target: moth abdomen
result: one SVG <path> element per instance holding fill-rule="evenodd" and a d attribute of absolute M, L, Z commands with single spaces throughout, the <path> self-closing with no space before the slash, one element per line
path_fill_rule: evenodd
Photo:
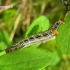
<path fill-rule="evenodd" d="M 29 41 L 34 41 L 35 39 L 32 35 L 30 38 L 29 36 Z"/>
<path fill-rule="evenodd" d="M 48 37 L 49 36 L 48 32 L 44 32 L 42 35 L 45 37 Z"/>
<path fill-rule="evenodd" d="M 60 21 L 57 21 L 52 28 L 52 30 L 57 30 L 60 24 Z"/>
<path fill-rule="evenodd" d="M 51 38 L 57 34 L 58 34 L 58 31 L 57 30 L 61 23 L 65 23 L 64 22 L 59 20 L 60 21 L 55 22 L 55 23 L 50 29 L 40 33 L 34 35 L 24 39 L 15 45 L 13 45 L 10 47 L 6 49 L 6 53 L 8 53 L 14 50 L 17 50 L 21 48 L 24 48 L 31 45 L 35 43 L 41 42 L 45 41 L 43 42 L 50 40 L 50 38 Z"/>
<path fill-rule="evenodd" d="M 27 39 L 22 40 L 25 42 L 23 43 L 28 43 L 30 41 Z"/>
<path fill-rule="evenodd" d="M 16 46 L 15 48 L 15 45 L 11 45 L 13 46 L 7 48 L 6 51 L 6 53 L 8 53 L 14 50 L 15 50 Z"/>
<path fill-rule="evenodd" d="M 40 39 L 42 38 L 42 34 L 39 34 L 35 36 L 35 38 Z"/>

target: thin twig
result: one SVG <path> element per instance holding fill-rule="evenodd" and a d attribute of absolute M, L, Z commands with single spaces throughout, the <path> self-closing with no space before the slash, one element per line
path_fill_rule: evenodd
<path fill-rule="evenodd" d="M 42 15 L 44 11 L 46 6 L 46 2 L 43 2 L 42 6 L 41 7 L 41 13 Z"/>
<path fill-rule="evenodd" d="M 20 13 L 16 19 L 13 30 L 12 31 L 10 38 L 10 41 L 12 41 L 14 37 L 15 32 L 18 26 L 21 16 L 21 15 Z"/>
<path fill-rule="evenodd" d="M 11 5 L 4 6 L 0 6 L 0 13 L 1 13 L 6 10 L 14 7 L 14 4 L 9 4 Z"/>
<path fill-rule="evenodd" d="M 67 14 L 70 12 L 69 8 L 70 4 L 68 0 L 62 0 L 62 1 L 64 4 L 66 8 L 65 11 L 64 17 L 68 15 Z"/>

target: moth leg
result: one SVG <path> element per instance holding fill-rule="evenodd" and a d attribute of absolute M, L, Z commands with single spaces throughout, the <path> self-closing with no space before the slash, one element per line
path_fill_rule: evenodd
<path fill-rule="evenodd" d="M 16 50 L 20 49 L 19 48 L 18 45 L 15 49 Z"/>
<path fill-rule="evenodd" d="M 55 31 L 52 31 L 54 35 L 57 35 L 59 32 L 57 30 L 53 30 Z"/>
<path fill-rule="evenodd" d="M 62 20 L 59 20 L 61 24 L 65 24 L 66 23 Z"/>

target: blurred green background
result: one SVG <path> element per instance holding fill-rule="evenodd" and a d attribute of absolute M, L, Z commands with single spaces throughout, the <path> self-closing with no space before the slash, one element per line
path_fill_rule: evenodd
<path fill-rule="evenodd" d="M 56 20 L 62 19 L 64 17 L 65 13 L 65 7 L 62 1 L 60 0 L 0 0 L 0 5 L 3 6 L 10 6 L 10 8 L 1 8 L 0 11 L 0 52 L 1 54 L 2 50 L 5 50 L 7 47 L 20 41 L 24 38 L 39 32 L 46 31 L 44 30 L 50 29 L 48 28 L 56 22 Z M 66 55 L 61 53 L 61 51 L 57 48 L 55 39 L 53 40 L 52 40 L 43 44 L 40 44 L 32 45 L 32 47 L 37 47 L 41 48 L 46 49 L 52 53 L 50 54 L 52 57 L 52 62 L 46 67 L 42 69 L 38 69 L 41 70 L 70 70 L 70 55 Z M 38 26 L 35 25 L 37 24 Z M 3 54 L 0 55 L 1 56 Z M 9 70 L 8 68 L 7 70 Z M 22 70 L 24 70 L 23 68 Z"/>

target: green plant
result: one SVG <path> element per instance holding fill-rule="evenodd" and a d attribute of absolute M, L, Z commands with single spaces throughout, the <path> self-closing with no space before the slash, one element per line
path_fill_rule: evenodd
<path fill-rule="evenodd" d="M 61 66 L 62 65 L 60 61 L 64 62 L 63 61 L 63 60 L 68 61 L 67 58 L 70 60 L 68 57 L 68 54 L 70 54 L 70 42 L 69 44 L 70 39 L 70 35 L 69 30 L 70 32 L 70 25 L 69 27 L 70 21 L 70 14 L 69 12 L 65 18 L 64 16 L 64 23 L 66 24 L 60 25 L 60 26 L 58 30 L 59 33 L 58 34 L 55 39 L 52 40 L 42 44 L 40 43 L 32 45 L 27 48 L 23 48 L 16 50 L 18 51 L 9 52 L 11 53 L 6 53 L 5 50 L 8 46 L 9 48 L 9 45 L 13 44 L 14 41 L 11 42 L 9 39 L 10 39 L 10 36 L 8 32 L 1 29 L 0 30 L 0 70 L 47 70 L 45 69 L 50 70 L 56 70 L 56 67 L 60 66 L 59 69 Z M 54 21 L 57 19 L 63 16 L 63 10 L 62 12 L 58 12 L 54 13 L 49 17 L 50 19 L 47 18 L 48 17 L 42 16 L 38 17 L 37 19 L 32 22 L 28 28 L 28 29 L 25 34 L 24 37 L 25 38 L 37 33 L 42 32 L 49 29 L 50 28 L 50 24 L 51 20 L 49 23 L 49 19 L 50 21 L 51 18 L 54 23 Z M 5 25 L 10 33 L 12 31 L 12 27 L 13 27 L 11 23 L 12 23 L 14 19 L 10 19 L 13 18 L 15 16 L 16 10 L 17 9 L 12 9 L 8 10 L 3 13 L 3 17 L 2 20 L 6 23 Z M 55 5 L 53 4 L 57 2 L 55 0 L 51 2 L 50 3 L 50 7 L 54 6 Z M 14 34 L 16 34 L 20 31 L 17 31 L 20 30 L 18 26 L 18 29 L 16 32 L 18 32 Z M 64 57 L 63 59 L 63 54 L 66 54 L 67 57 Z M 36 7 L 31 10 L 32 11 L 34 11 Z M 55 20 L 52 19 L 54 16 L 56 17 L 54 18 Z M 35 0 L 36 2 L 40 0 Z M 48 0 L 48 2 L 49 4 L 49 0 Z M 20 23 L 19 26 L 21 25 Z M 23 38 L 22 36 L 21 38 Z M 60 6 L 61 8 L 61 5 Z M 14 23 L 13 24 L 14 26 Z"/>

